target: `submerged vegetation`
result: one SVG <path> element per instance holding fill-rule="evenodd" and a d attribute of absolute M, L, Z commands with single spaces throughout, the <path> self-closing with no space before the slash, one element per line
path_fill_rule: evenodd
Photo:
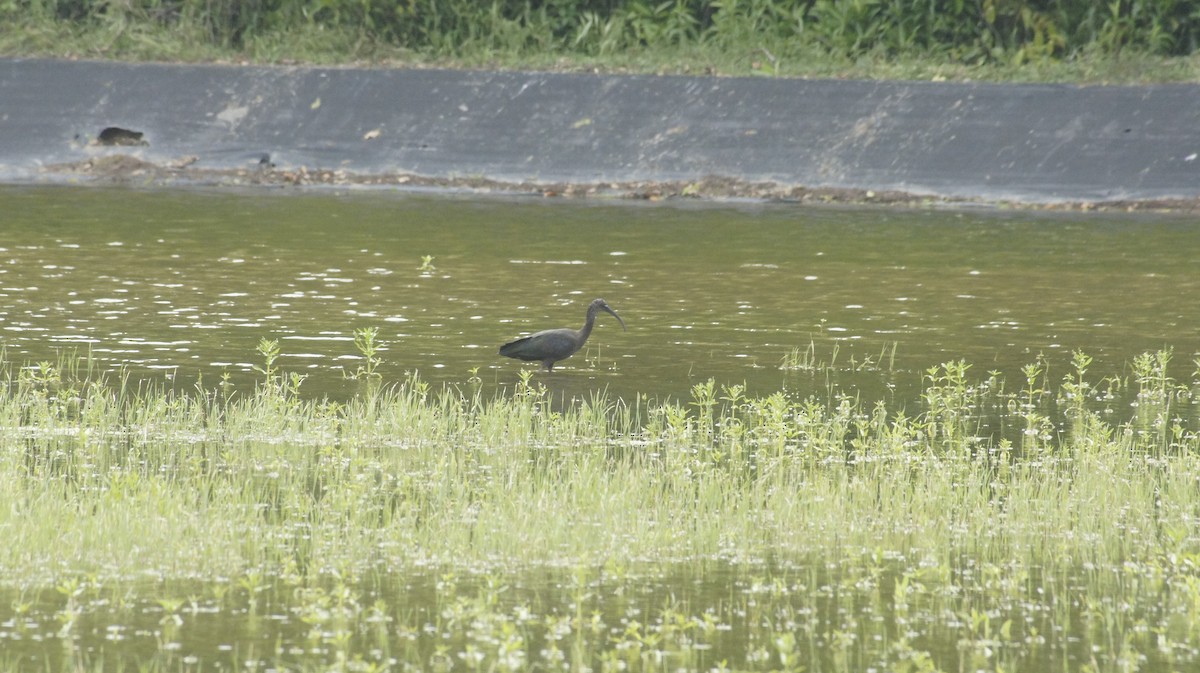
<path fill-rule="evenodd" d="M 38 661 L 41 670 L 196 670 L 263 667 L 311 670 L 479 669 L 914 671 L 957 670 L 1180 670 L 1200 664 L 1200 436 L 1195 425 L 1200 372 L 1181 381 L 1169 371 L 1169 350 L 1138 357 L 1127 376 L 1092 381 L 1088 356 L 1077 352 L 1072 372 L 1053 382 L 1039 361 L 1011 391 L 995 374 L 973 379 L 968 363 L 949 362 L 927 370 L 921 398 L 906 407 L 865 400 L 838 388 L 801 400 L 784 391 L 751 398 L 741 386 L 702 382 L 687 400 L 553 399 L 535 377 L 524 376 L 509 393 L 486 398 L 474 387 L 436 389 L 416 376 L 396 385 L 381 384 L 366 363 L 360 393 L 341 404 L 302 396 L 303 379 L 277 369 L 278 345 L 263 341 L 260 383 L 247 392 L 225 385 L 180 392 L 94 374 L 85 359 L 21 366 L 5 361 L 0 392 L 0 629 L 0 668 Z M 360 333 L 360 350 L 371 347 L 374 334 Z"/>
<path fill-rule="evenodd" d="M 0 0 L 0 53 L 167 60 L 235 60 L 331 63 L 376 62 L 503 67 L 601 68 L 650 72 L 883 77 L 985 77 L 1007 79 L 1169 80 L 1195 78 L 1200 31 L 1200 8 L 1185 0 L 1069 0 L 1057 3 L 1026 0 L 497 0 L 482 2 L 458 0 L 324 0 L 304 2 L 281 0 Z"/>

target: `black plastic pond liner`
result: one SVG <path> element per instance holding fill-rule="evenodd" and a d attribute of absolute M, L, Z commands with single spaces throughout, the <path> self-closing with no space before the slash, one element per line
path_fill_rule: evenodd
<path fill-rule="evenodd" d="M 506 182 L 585 184 L 638 181 L 684 181 L 716 178 L 833 189 L 888 190 L 945 197 L 1033 203 L 1191 198 L 1200 197 L 1200 85 L 1096 86 L 810 80 L 469 71 L 138 64 L 42 60 L 0 60 L 0 180 L 35 180 L 46 165 L 82 161 L 106 153 L 124 153 L 151 164 L 185 164 L 196 169 L 267 169 L 345 172 L 358 175 L 410 174 L 435 178 L 471 177 Z"/>

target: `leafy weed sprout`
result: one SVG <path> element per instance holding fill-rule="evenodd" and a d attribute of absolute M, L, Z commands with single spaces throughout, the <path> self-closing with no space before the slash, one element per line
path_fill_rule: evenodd
<path fill-rule="evenodd" d="M 350 376 L 351 378 L 372 380 L 380 377 L 376 369 L 382 361 L 378 354 L 380 347 L 376 340 L 378 333 L 378 327 L 371 326 L 363 328 L 359 328 L 354 331 L 354 344 L 363 359 L 363 363 Z"/>

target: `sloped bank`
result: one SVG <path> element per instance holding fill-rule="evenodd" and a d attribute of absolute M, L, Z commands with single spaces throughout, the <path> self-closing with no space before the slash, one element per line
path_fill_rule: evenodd
<path fill-rule="evenodd" d="M 467 71 L 141 64 L 0 59 L 0 178 L 13 183 L 78 176 L 143 183 L 368 184 L 525 191 L 552 195 L 699 196 L 902 202 L 927 199 L 1052 205 L 1193 207 L 1200 190 L 1200 85 L 1091 86 L 805 80 Z"/>

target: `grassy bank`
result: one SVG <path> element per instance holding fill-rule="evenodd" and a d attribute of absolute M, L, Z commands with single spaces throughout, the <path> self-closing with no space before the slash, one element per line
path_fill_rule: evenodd
<path fill-rule="evenodd" d="M 354 63 L 742 75 L 895 78 L 956 78 L 1117 82 L 1195 80 L 1200 72 L 1200 10 L 1181 0 L 1120 0 L 1109 3 L 1074 0 L 1052 3 L 1018 0 L 900 2 L 892 0 L 588 0 L 495 0 L 488 2 L 325 0 L 310 2 L 211 0 L 11 0 L 0 3 L 0 54 L 141 60 Z"/>
<path fill-rule="evenodd" d="M 265 605 L 299 625 L 297 667 L 353 669 L 355 657 L 425 666 L 477 656 L 481 668 L 518 669 L 535 660 L 561 664 L 569 654 L 600 669 L 606 657 L 645 670 L 705 669 L 719 664 L 706 651 L 716 646 L 737 670 L 859 670 L 876 664 L 903 669 L 1079 670 L 1075 643 L 1084 642 L 1096 670 L 1121 670 L 1130 657 L 1157 664 L 1200 661 L 1200 438 L 1195 429 L 1194 381 L 1183 385 L 1168 373 L 1169 352 L 1138 357 L 1127 380 L 1089 381 L 1085 355 L 1061 382 L 1047 382 L 1036 364 L 1011 392 L 997 379 L 973 380 L 964 362 L 930 368 L 919 405 L 892 409 L 833 389 L 825 398 L 745 397 L 740 387 L 702 383 L 683 401 L 552 400 L 532 376 L 510 394 L 486 399 L 469 388 L 436 390 L 416 378 L 394 386 L 369 385 L 343 405 L 305 398 L 267 362 L 256 390 L 204 389 L 180 394 L 90 375 L 86 361 L 4 367 L 0 414 L 0 576 L 17 624 L 49 623 L 67 644 L 87 641 L 89 620 L 153 618 L 159 645 L 155 667 L 179 667 L 186 625 L 217 614 L 236 632 Z M 95 664 L 83 650 L 56 648 L 70 670 Z M 1128 418 L 1114 411 L 1113 392 L 1126 388 L 1135 404 Z M 640 592 L 653 594 L 633 613 L 611 612 Z M 109 660 L 147 661 L 109 642 Z M 693 595 L 716 572 L 737 580 Z M 982 419 L 995 411 L 1006 430 L 985 434 Z M 533 572 L 541 589 L 505 591 Z M 292 660 L 279 644 L 271 661 Z"/>

